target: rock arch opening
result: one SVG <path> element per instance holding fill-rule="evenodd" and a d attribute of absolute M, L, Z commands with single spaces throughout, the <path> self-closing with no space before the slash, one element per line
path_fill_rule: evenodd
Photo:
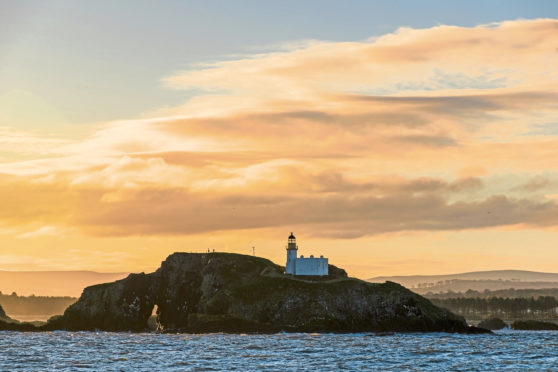
<path fill-rule="evenodd" d="M 150 331 L 154 332 L 162 330 L 162 327 L 158 320 L 159 314 L 158 315 L 159 310 L 157 304 L 154 304 L 151 315 L 149 317 L 147 321 L 147 327 Z"/>

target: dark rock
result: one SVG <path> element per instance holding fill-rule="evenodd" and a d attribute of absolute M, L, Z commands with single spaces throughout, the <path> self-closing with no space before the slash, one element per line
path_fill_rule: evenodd
<path fill-rule="evenodd" d="M 52 318 L 42 329 L 127 331 L 142 331 L 147 329 L 147 323 L 155 305 L 157 305 L 156 327 L 166 332 L 273 332 L 281 331 L 312 332 L 390 332 L 428 332 L 435 331 L 472 333 L 489 332 L 483 329 L 468 327 L 464 319 L 434 305 L 426 299 L 393 282 L 375 284 L 348 277 L 344 270 L 330 266 L 330 276 L 319 278 L 284 276 L 282 267 L 262 258 L 235 254 L 219 253 L 198 254 L 188 253 L 175 253 L 167 258 L 156 272 L 149 274 L 133 274 L 123 280 L 86 288 L 78 301 L 67 309 L 62 317 Z"/>
<path fill-rule="evenodd" d="M 20 331 L 27 332 L 40 331 L 44 329 L 42 327 L 38 327 L 35 325 L 31 323 L 8 322 L 6 321 L 0 320 L 0 331 Z"/>
<path fill-rule="evenodd" d="M 154 305 L 156 290 L 152 286 L 155 281 L 152 275 L 142 274 L 130 274 L 127 278 L 110 283 L 96 285 L 85 288 L 78 302 L 68 307 L 62 317 L 49 320 L 48 325 L 57 327 L 63 324 L 64 329 L 71 330 L 92 330 L 129 331 L 143 331 L 146 327 L 147 321 L 151 314 Z"/>
<path fill-rule="evenodd" d="M 492 319 L 488 319 L 481 321 L 478 325 L 478 327 L 487 329 L 492 330 L 499 330 L 507 327 L 507 325 L 502 319 L 498 318 L 490 318 Z"/>
<path fill-rule="evenodd" d="M 512 329 L 517 330 L 558 330 L 558 324 L 550 322 L 539 321 L 531 320 L 525 321 L 514 321 L 511 326 Z"/>
<path fill-rule="evenodd" d="M 485 328 L 474 326 L 469 326 L 467 330 L 463 333 L 470 334 L 490 334 L 492 333 L 491 330 Z"/>
<path fill-rule="evenodd" d="M 348 275 L 347 273 L 344 269 L 336 267 L 336 266 L 329 264 L 328 267 L 328 276 L 333 277 L 348 277 Z"/>

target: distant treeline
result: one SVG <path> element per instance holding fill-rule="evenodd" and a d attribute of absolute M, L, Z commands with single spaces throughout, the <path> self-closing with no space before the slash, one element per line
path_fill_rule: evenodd
<path fill-rule="evenodd" d="M 423 295 L 430 299 L 464 298 L 490 298 L 494 297 L 511 298 L 536 298 L 544 296 L 550 296 L 558 298 L 558 288 L 528 289 L 517 289 L 511 288 L 509 289 L 476 291 L 478 290 L 468 290 L 464 292 L 459 292 L 449 291 L 441 293 L 435 293 L 429 292 Z"/>
<path fill-rule="evenodd" d="M 427 288 L 445 286 L 466 282 L 469 283 L 477 283 L 494 282 L 499 283 L 504 282 L 521 283 L 521 281 L 517 279 L 508 280 L 500 279 L 449 279 L 447 280 L 442 280 L 435 282 L 425 282 L 416 284 L 413 288 Z"/>
<path fill-rule="evenodd" d="M 547 319 L 556 317 L 558 304 L 558 299 L 552 296 L 541 296 L 537 298 L 505 298 L 501 297 L 481 298 L 458 298 L 430 299 L 435 305 L 446 308 L 457 314 L 461 315 L 467 318 L 473 318 L 480 317 L 484 318 L 491 317 L 496 317 L 508 319 Z"/>
<path fill-rule="evenodd" d="M 62 314 L 66 308 L 77 300 L 75 297 L 63 297 L 31 296 L 18 296 L 15 292 L 10 295 L 0 293 L 0 304 L 4 309 L 8 316 L 17 315 L 51 315 Z"/>
<path fill-rule="evenodd" d="M 558 282 L 536 282 L 504 280 L 467 280 L 455 279 L 453 280 L 439 281 L 435 283 L 420 283 L 410 287 L 414 291 L 422 295 L 430 293 L 444 293 L 449 291 L 458 292 L 465 292 L 469 290 L 482 291 L 487 289 L 493 291 L 504 290 L 512 288 L 519 289 L 554 289 L 558 288 Z"/>

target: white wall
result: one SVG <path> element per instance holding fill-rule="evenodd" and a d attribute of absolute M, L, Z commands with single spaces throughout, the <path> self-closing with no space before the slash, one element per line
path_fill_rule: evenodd
<path fill-rule="evenodd" d="M 324 275 L 328 275 L 328 259 L 322 257 L 318 258 L 312 257 L 307 258 L 305 257 L 300 257 L 296 259 L 295 270 L 296 275 L 316 275 L 320 276 Z"/>

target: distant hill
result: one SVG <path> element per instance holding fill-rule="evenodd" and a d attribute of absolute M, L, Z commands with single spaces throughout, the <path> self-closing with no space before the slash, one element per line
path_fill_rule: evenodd
<path fill-rule="evenodd" d="M 0 271 L 0 291 L 5 294 L 10 294 L 15 291 L 18 295 L 55 296 L 64 296 L 79 297 L 85 287 L 96 284 L 110 282 L 126 277 L 129 273 L 103 273 L 88 271 Z"/>
<path fill-rule="evenodd" d="M 450 291 L 459 292 L 463 292 L 471 289 L 479 291 L 486 290 L 499 290 L 512 288 L 521 289 L 558 288 L 558 273 L 548 273 L 517 270 L 498 270 L 494 271 L 484 271 L 442 275 L 435 275 L 427 276 L 423 275 L 407 276 L 378 277 L 367 279 L 371 282 L 380 283 L 387 281 L 391 281 L 399 283 L 415 292 L 424 294 L 429 292 L 434 293 L 438 293 Z"/>

